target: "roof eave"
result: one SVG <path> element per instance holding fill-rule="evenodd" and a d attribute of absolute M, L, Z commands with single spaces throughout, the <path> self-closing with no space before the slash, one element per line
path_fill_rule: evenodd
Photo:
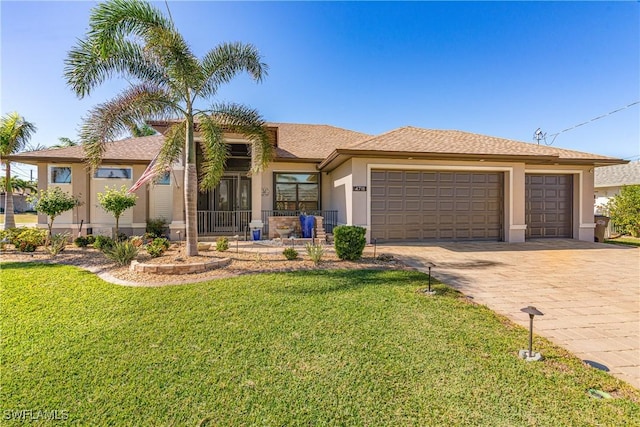
<path fill-rule="evenodd" d="M 627 163 L 627 161 L 619 159 L 583 159 L 561 158 L 556 155 L 507 155 L 485 154 L 449 153 L 432 153 L 400 151 L 395 152 L 389 151 L 336 149 L 326 158 L 319 164 L 318 169 L 326 172 L 330 172 L 352 157 L 362 157 L 402 159 L 423 160 L 427 159 L 438 160 L 497 161 L 495 162 L 513 161 L 524 162 L 530 164 L 559 164 L 601 166 Z"/>

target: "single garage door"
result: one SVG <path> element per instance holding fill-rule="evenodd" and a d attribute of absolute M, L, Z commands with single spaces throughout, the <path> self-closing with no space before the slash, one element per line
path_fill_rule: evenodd
<path fill-rule="evenodd" d="M 503 225 L 503 174 L 499 172 L 461 172 L 372 170 L 371 183 L 371 237 L 382 240 L 501 240 Z"/>
<path fill-rule="evenodd" d="M 561 174 L 557 175 L 547 174 L 525 174 L 525 219 L 527 226 L 525 237 L 530 238 L 563 237 L 573 238 L 572 227 L 573 175 Z"/>

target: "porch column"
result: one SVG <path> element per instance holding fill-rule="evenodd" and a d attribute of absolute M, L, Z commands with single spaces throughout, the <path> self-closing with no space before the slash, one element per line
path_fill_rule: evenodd
<path fill-rule="evenodd" d="M 184 194 L 184 167 L 181 165 L 175 165 L 172 170 L 173 177 L 175 180 L 175 185 L 173 185 L 173 201 L 172 220 L 169 226 L 170 232 L 170 240 L 186 239 L 185 233 L 186 229 L 185 217 Z M 180 231 L 180 235 L 178 235 L 177 231 Z"/>
<path fill-rule="evenodd" d="M 263 176 L 264 172 L 259 173 L 255 173 L 251 175 L 251 189 L 252 199 L 251 203 L 252 209 L 252 216 L 251 220 L 262 220 L 263 197 L 270 197 L 270 193 L 268 189 L 265 189 L 265 196 L 262 192 L 263 186 Z"/>

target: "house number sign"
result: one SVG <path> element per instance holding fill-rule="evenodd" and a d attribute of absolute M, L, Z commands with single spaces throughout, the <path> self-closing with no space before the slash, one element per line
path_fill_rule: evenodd
<path fill-rule="evenodd" d="M 367 191 L 367 187 L 365 186 L 353 186 L 353 191 Z"/>

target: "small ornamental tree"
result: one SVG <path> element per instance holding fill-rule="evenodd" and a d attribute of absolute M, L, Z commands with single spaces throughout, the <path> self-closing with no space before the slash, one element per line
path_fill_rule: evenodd
<path fill-rule="evenodd" d="M 127 187 L 123 185 L 119 191 L 115 187 L 111 190 L 107 185 L 105 188 L 105 192 L 97 194 L 99 205 L 106 211 L 114 215 L 116 223 L 115 224 L 115 233 L 116 239 L 119 235 L 119 217 L 128 209 L 135 206 L 137 197 L 135 194 L 129 193 Z"/>
<path fill-rule="evenodd" d="M 54 219 L 61 214 L 81 204 L 78 198 L 68 193 L 63 191 L 58 187 L 53 187 L 46 190 L 41 190 L 39 194 L 29 197 L 28 200 L 33 203 L 36 211 L 48 215 L 48 235 L 44 246 L 47 246 L 52 235 L 52 231 Z"/>
<path fill-rule="evenodd" d="M 625 233 L 630 234 L 634 237 L 640 237 L 640 185 L 630 185 L 621 187 L 620 193 L 611 198 L 606 206 L 612 222 L 625 231 Z"/>

